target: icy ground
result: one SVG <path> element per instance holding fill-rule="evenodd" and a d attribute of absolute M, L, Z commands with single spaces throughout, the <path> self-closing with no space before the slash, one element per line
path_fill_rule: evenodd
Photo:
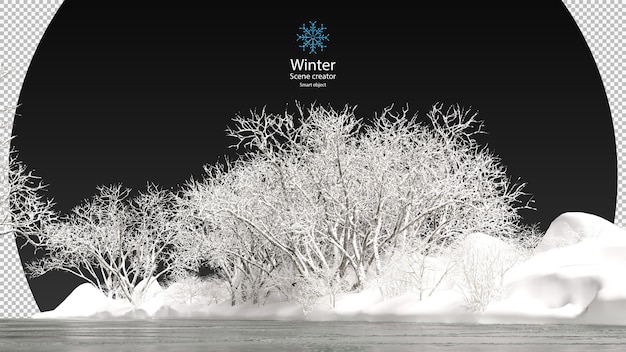
<path fill-rule="evenodd" d="M 435 290 L 421 295 L 415 292 L 391 295 L 385 295 L 383 290 L 374 286 L 359 293 L 339 295 L 333 308 L 325 296 L 306 313 L 296 303 L 278 302 L 256 305 L 248 304 L 231 306 L 229 302 L 210 302 L 210 298 L 185 303 L 172 299 L 175 285 L 165 289 L 157 285 L 151 287 L 144 304 L 134 307 L 126 301 L 109 299 L 90 284 L 82 284 L 54 310 L 35 314 L 32 318 L 164 318 L 307 320 L 323 321 L 334 320 L 448 322 L 509 323 L 570 323 L 626 325 L 626 231 L 599 217 L 584 213 L 565 213 L 554 220 L 544 237 L 529 258 L 517 263 L 503 272 L 498 282 L 498 289 L 494 290 L 493 283 L 482 282 L 483 286 L 475 287 L 471 291 L 449 278 Z M 467 239 L 458 255 L 462 257 L 460 262 L 465 268 L 479 267 L 475 278 L 480 285 L 481 275 L 494 275 L 484 263 L 489 258 L 506 258 L 508 247 L 494 238 L 479 233 Z M 472 296 L 485 305 L 472 306 Z M 483 262 L 476 264 L 472 259 L 482 258 Z"/>

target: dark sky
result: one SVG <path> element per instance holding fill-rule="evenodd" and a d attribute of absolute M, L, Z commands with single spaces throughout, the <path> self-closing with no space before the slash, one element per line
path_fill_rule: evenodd
<path fill-rule="evenodd" d="M 192 177 L 201 175 L 203 165 L 213 163 L 229 152 L 224 130 L 234 114 L 260 108 L 279 113 L 296 102 L 330 104 L 339 108 L 347 104 L 358 105 L 357 113 L 366 118 L 392 104 L 407 105 L 424 115 L 434 103 L 456 104 L 477 110 L 488 134 L 483 141 L 507 165 L 510 176 L 528 183 L 526 190 L 534 195 L 537 211 L 523 213 L 525 223 L 539 222 L 544 230 L 555 217 L 566 211 L 586 211 L 613 221 L 616 192 L 616 156 L 612 121 L 602 81 L 584 38 L 564 5 L 559 1 L 501 2 L 496 6 L 467 1 L 466 5 L 414 5 L 409 8 L 364 7 L 276 8 L 213 7 L 180 0 L 167 5 L 132 5 L 127 1 L 92 2 L 67 0 L 61 7 L 41 41 L 30 65 L 19 100 L 19 117 L 15 119 L 13 144 L 23 161 L 49 184 L 48 195 L 54 198 L 63 213 L 96 192 L 96 186 L 120 182 L 140 190 L 149 181 L 173 188 Z M 336 78 L 325 88 L 299 88 L 297 82 L 289 79 L 291 57 L 336 62 Z M 330 38 L 324 51 L 315 55 L 302 51 L 296 39 L 300 26 L 311 21 L 326 25 Z M 51 277 L 29 281 L 40 309 L 54 308 L 65 290 L 50 291 Z"/>

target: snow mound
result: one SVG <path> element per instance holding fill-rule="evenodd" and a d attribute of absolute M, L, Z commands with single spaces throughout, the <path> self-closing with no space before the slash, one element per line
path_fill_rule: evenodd
<path fill-rule="evenodd" d="M 534 256 L 506 273 L 504 283 L 507 296 L 504 300 L 491 304 L 487 312 L 496 315 L 506 315 L 538 319 L 542 321 L 559 320 L 568 320 L 593 324 L 626 324 L 626 282 L 623 278 L 623 274 L 626 270 L 626 232 L 605 220 L 589 214 L 579 213 L 567 213 L 556 219 L 551 225 L 546 235 L 546 239 Z"/>
<path fill-rule="evenodd" d="M 138 302 L 142 302 L 161 296 L 163 293 L 163 288 L 156 279 L 152 278 L 153 279 L 145 279 L 139 282 L 136 286 L 133 293 L 133 297 L 134 301 Z"/>
<path fill-rule="evenodd" d="M 46 318 L 76 318 L 99 317 L 106 317 L 126 313 L 131 307 L 127 302 L 106 297 L 101 291 L 91 284 L 85 283 L 80 285 L 55 309 L 51 311 L 42 312 L 34 314 L 33 318 L 37 319 Z"/>
<path fill-rule="evenodd" d="M 611 233 L 618 230 L 615 225 L 605 219 L 592 214 L 577 212 L 569 212 L 560 215 L 552 222 L 541 241 L 535 249 L 535 253 L 540 253 L 551 249 L 563 247 L 578 243 L 588 238 L 595 238 L 600 237 L 606 233 Z"/>
<path fill-rule="evenodd" d="M 171 309 L 165 305 L 163 297 L 164 291 L 157 281 L 150 280 L 150 286 L 146 288 L 147 280 L 143 280 L 137 285 L 133 294 L 134 298 L 140 303 L 136 305 L 131 304 L 128 300 L 122 299 L 113 299 L 106 296 L 97 288 L 89 283 L 84 283 L 75 288 L 69 296 L 54 310 L 34 314 L 33 318 L 37 319 L 48 318 L 134 318 L 165 317 L 171 314 Z"/>

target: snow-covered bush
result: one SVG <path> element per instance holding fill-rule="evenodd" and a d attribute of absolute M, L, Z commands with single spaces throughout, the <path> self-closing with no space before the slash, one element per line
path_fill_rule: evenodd
<path fill-rule="evenodd" d="M 229 295 L 228 290 L 224 281 L 220 279 L 212 278 L 206 278 L 193 275 L 179 275 L 172 279 L 165 291 L 167 298 L 173 302 L 183 304 L 217 304 L 229 299 Z"/>
<path fill-rule="evenodd" d="M 341 110 L 312 105 L 307 111 L 299 107 L 300 119 L 291 113 L 275 114 L 252 112 L 250 116 L 236 116 L 228 133 L 233 138 L 240 157 L 223 165 L 208 166 L 204 180 L 190 182 L 184 193 L 186 207 L 202 222 L 203 234 L 210 244 L 206 259 L 230 257 L 216 268 L 225 276 L 238 276 L 241 285 L 263 289 L 298 292 L 287 288 L 301 282 L 317 282 L 319 278 L 336 278 L 348 283 L 348 290 L 359 290 L 365 286 L 369 277 L 379 277 L 386 268 L 385 258 L 394 258 L 393 253 L 402 253 L 421 260 L 474 232 L 484 232 L 510 238 L 517 236 L 520 230 L 518 209 L 525 206 L 524 184 L 511 182 L 499 158 L 476 142 L 475 135 L 482 132 L 482 126 L 475 114 L 456 106 L 446 109 L 436 104 L 423 121 L 406 108 L 396 113 L 390 108 L 368 120 L 356 117 L 354 108 L 347 106 Z M 424 285 L 424 265 L 412 269 L 417 291 L 423 293 L 434 288 Z M 300 290 L 308 296 L 322 295 L 329 290 L 320 287 L 313 290 Z M 272 278 L 293 278 L 278 286 Z"/>
<path fill-rule="evenodd" d="M 454 250 L 456 265 L 457 283 L 466 303 L 471 310 L 477 312 L 483 312 L 490 303 L 504 298 L 503 283 L 504 275 L 513 267 L 529 257 L 530 251 L 514 241 L 495 237 L 480 233 L 475 233 L 456 244 Z"/>
<path fill-rule="evenodd" d="M 377 288 L 380 292 L 382 297 L 389 298 L 409 293 L 413 293 L 417 295 L 420 300 L 435 294 L 439 290 L 448 289 L 453 279 L 452 274 L 456 263 L 450 256 L 440 253 L 437 255 L 429 255 L 416 252 L 411 253 L 404 253 L 385 260 L 385 266 L 380 274 L 369 280 L 369 286 Z"/>
<path fill-rule="evenodd" d="M 132 198 L 129 190 L 119 185 L 101 186 L 98 194 L 73 209 L 71 213 L 37 236 L 35 243 L 38 248 L 47 251 L 47 255 L 26 265 L 26 271 L 33 278 L 54 270 L 69 272 L 93 284 L 109 297 L 127 299 L 132 303 L 140 300 L 144 290 L 135 290 L 139 283 L 146 279 L 142 287 L 149 288 L 153 283 L 179 271 L 197 268 L 200 262 L 199 245 L 196 234 L 187 230 L 177 211 L 174 193 L 149 184 L 147 189 Z"/>
<path fill-rule="evenodd" d="M 330 271 L 325 273 L 318 273 L 314 275 L 296 277 L 290 296 L 294 301 L 300 304 L 305 312 L 310 311 L 316 303 L 321 303 L 326 305 L 331 308 L 335 307 L 338 297 L 350 289 L 349 281 L 339 277 L 335 271 Z M 320 302 L 320 299 L 326 299 L 326 302 Z"/>

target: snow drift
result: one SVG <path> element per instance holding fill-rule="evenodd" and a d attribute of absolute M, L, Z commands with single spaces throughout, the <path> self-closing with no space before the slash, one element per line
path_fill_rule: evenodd
<path fill-rule="evenodd" d="M 335 320 L 508 323 L 573 323 L 626 325 L 626 281 L 623 276 L 626 271 L 626 232 L 608 221 L 591 214 L 581 213 L 565 213 L 554 220 L 531 257 L 518 263 L 509 260 L 512 249 L 498 239 L 481 234 L 470 235 L 460 246 L 461 250 L 454 259 L 463 266 L 466 276 L 451 276 L 437 290 L 425 295 L 409 292 L 388 297 L 374 285 L 360 292 L 340 295 L 332 307 L 327 298 L 322 298 L 313 306 L 305 311 L 298 304 L 287 302 L 271 302 L 261 305 L 244 304 L 232 306 L 227 301 L 215 303 L 211 298 L 182 300 L 175 299 L 181 288 L 174 285 L 164 289 L 155 283 L 141 305 L 133 306 L 128 301 L 109 299 L 88 283 L 78 286 L 56 310 L 35 314 L 32 318 L 177 318 L 232 319 L 313 320 Z M 468 298 L 467 269 L 474 265 L 483 265 L 486 259 L 495 257 L 510 261 L 511 267 L 494 266 L 479 271 L 484 277 L 472 278 L 489 289 L 486 296 L 481 298 L 484 305 L 478 311 Z"/>
<path fill-rule="evenodd" d="M 548 320 L 555 318 L 595 324 L 626 324 L 626 282 L 623 278 L 626 268 L 626 232 L 604 219 L 586 213 L 565 213 L 553 221 L 542 241 L 537 247 L 533 257 L 517 266 L 507 273 L 504 284 L 507 292 L 506 299 L 493 303 L 487 313 Z"/>

